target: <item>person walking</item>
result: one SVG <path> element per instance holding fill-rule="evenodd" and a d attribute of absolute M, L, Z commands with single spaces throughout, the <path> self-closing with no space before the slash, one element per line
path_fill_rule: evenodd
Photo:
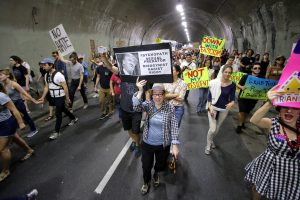
<path fill-rule="evenodd" d="M 152 100 L 147 100 L 143 103 L 141 99 L 144 90 L 143 88 L 146 84 L 147 81 L 137 79 L 136 85 L 138 88 L 138 92 L 134 94 L 132 98 L 133 106 L 133 110 L 140 112 L 145 111 L 147 115 L 145 122 L 145 127 L 143 131 L 142 148 L 142 163 L 144 184 L 142 186 L 141 190 L 141 194 L 144 195 L 148 193 L 150 188 L 151 174 L 155 157 L 154 171 L 153 178 L 153 186 L 157 188 L 160 184 L 159 172 L 164 171 L 167 165 L 167 159 L 170 152 L 171 145 L 172 143 L 172 153 L 177 160 L 179 152 L 178 144 L 179 146 L 179 141 L 178 137 L 179 133 L 178 123 L 176 118 L 174 106 L 167 102 L 165 98 L 165 91 L 163 85 L 154 84 L 151 92 Z"/>
<path fill-rule="evenodd" d="M 233 70 L 231 66 L 225 65 L 222 70 L 222 75 L 221 79 L 217 78 L 209 82 L 208 101 L 208 109 L 209 129 L 207 135 L 207 144 L 205 148 L 205 155 L 211 155 L 211 149 L 216 147 L 213 140 L 217 134 L 222 124 L 227 116 L 229 111 L 233 108 L 234 104 L 236 87 L 235 83 L 230 80 L 231 74 Z"/>
<path fill-rule="evenodd" d="M 179 78 L 181 75 L 181 69 L 179 65 L 174 65 L 173 68 L 173 83 L 166 83 L 164 84 L 164 88 L 166 92 L 165 97 L 175 108 L 175 115 L 178 122 L 178 126 L 180 127 L 181 121 L 184 114 L 184 103 L 183 105 L 184 98 L 186 91 L 187 86 L 185 82 L 181 79 Z"/>
<path fill-rule="evenodd" d="M 10 175 L 10 171 L 9 169 L 11 157 L 11 152 L 9 146 L 12 140 L 14 134 L 15 135 L 17 131 L 17 127 L 18 125 L 20 129 L 24 129 L 25 125 L 19 112 L 11 100 L 5 93 L 1 92 L 1 91 L 5 91 L 4 87 L 0 84 L 0 154 L 3 160 L 2 165 L 3 165 L 2 170 L 0 174 L 0 183 Z"/>
<path fill-rule="evenodd" d="M 48 91 L 49 91 L 52 98 L 53 98 L 56 110 L 56 118 L 55 131 L 50 135 L 49 139 L 53 140 L 58 138 L 60 135 L 60 131 L 62 120 L 62 112 L 64 112 L 70 119 L 71 120 L 68 125 L 71 126 L 75 124 L 78 120 L 78 118 L 76 117 L 66 108 L 65 103 L 71 103 L 69 96 L 68 88 L 64 77 L 62 73 L 58 72 L 54 69 L 54 63 L 52 59 L 50 58 L 46 58 L 41 61 L 41 63 L 47 72 L 45 76 L 45 85 L 43 93 L 41 97 L 38 101 L 41 103 L 44 103 L 45 96 L 47 95 Z"/>
<path fill-rule="evenodd" d="M 80 91 L 81 95 L 83 99 L 84 103 L 83 109 L 87 109 L 88 105 L 88 101 L 85 90 L 87 90 L 83 81 L 84 73 L 84 68 L 78 61 L 78 57 L 76 52 L 73 52 L 69 57 L 70 60 L 66 60 L 62 57 L 64 56 L 59 55 L 59 59 L 63 62 L 72 66 L 71 69 L 71 76 L 70 95 L 70 101 L 71 99 L 70 106 L 72 112 L 72 108 L 76 91 Z"/>

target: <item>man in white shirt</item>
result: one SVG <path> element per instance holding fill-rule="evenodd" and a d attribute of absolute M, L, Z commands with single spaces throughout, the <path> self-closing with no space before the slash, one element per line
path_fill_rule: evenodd
<path fill-rule="evenodd" d="M 56 71 L 54 67 L 54 63 L 52 59 L 50 58 L 45 58 L 40 62 L 43 66 L 43 67 L 47 72 L 45 76 L 45 85 L 44 90 L 42 96 L 38 101 L 43 104 L 44 100 L 44 99 L 48 92 L 49 91 L 51 96 L 54 100 L 55 105 L 56 109 L 56 117 L 55 132 L 52 133 L 49 138 L 53 140 L 57 138 L 60 134 L 60 130 L 62 121 L 62 112 L 64 112 L 71 120 L 69 124 L 68 125 L 70 126 L 75 124 L 78 120 L 77 116 L 76 118 L 66 107 L 64 102 L 68 103 L 72 102 L 70 101 L 68 89 L 64 75 L 60 72 Z"/>
<path fill-rule="evenodd" d="M 186 70 L 195 70 L 196 68 L 196 64 L 192 61 L 192 57 L 189 53 L 188 55 L 187 53 L 186 58 L 182 63 L 180 66 L 182 71 L 182 73 Z M 189 90 L 187 90 L 185 95 L 184 100 L 188 101 L 187 100 L 189 94 Z"/>

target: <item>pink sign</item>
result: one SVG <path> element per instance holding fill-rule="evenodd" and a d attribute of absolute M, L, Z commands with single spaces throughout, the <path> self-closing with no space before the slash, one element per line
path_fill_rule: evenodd
<path fill-rule="evenodd" d="M 290 59 L 289 57 L 288 62 L 283 71 L 279 81 L 278 83 L 279 85 L 276 90 L 284 92 L 284 95 L 276 99 L 273 103 L 277 106 L 284 106 L 291 107 L 300 108 L 300 39 L 299 39 L 292 53 Z"/>

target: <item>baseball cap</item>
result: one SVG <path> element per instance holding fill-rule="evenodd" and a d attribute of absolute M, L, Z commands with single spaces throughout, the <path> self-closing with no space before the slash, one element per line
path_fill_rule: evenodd
<path fill-rule="evenodd" d="M 54 64 L 54 61 L 50 58 L 45 58 L 39 63 L 44 64 Z"/>

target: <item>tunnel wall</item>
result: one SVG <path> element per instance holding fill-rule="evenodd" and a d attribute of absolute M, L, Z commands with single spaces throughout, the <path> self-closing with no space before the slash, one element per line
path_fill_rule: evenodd
<path fill-rule="evenodd" d="M 0 0 L 0 23 L 0 43 L 0 68 L 8 66 L 8 59 L 10 55 L 17 55 L 23 58 L 37 70 L 37 63 L 42 57 L 50 56 L 55 47 L 49 35 L 49 30 L 62 23 L 72 42 L 76 51 L 87 55 L 90 51 L 90 39 L 95 40 L 96 44 L 109 47 L 135 45 L 152 43 L 155 37 L 177 40 L 185 36 L 180 24 L 175 27 L 176 18 L 174 8 L 170 8 L 165 14 L 156 16 L 150 11 L 144 9 L 152 6 L 164 13 L 164 9 L 150 1 L 142 1 L 97 0 L 83 1 L 53 0 Z M 214 13 L 204 12 L 195 8 L 190 8 L 192 15 L 187 16 L 190 22 L 194 23 L 192 37 L 200 40 L 203 34 L 208 34 L 227 39 L 226 48 L 231 50 L 236 47 L 240 52 L 247 48 L 252 48 L 258 53 L 270 52 L 272 57 L 283 53 L 287 58 L 291 52 L 292 43 L 296 41 L 300 34 L 300 1 L 295 0 L 279 1 L 265 1 L 239 2 L 227 0 L 220 4 Z M 136 10 L 143 10 L 141 15 Z"/>

